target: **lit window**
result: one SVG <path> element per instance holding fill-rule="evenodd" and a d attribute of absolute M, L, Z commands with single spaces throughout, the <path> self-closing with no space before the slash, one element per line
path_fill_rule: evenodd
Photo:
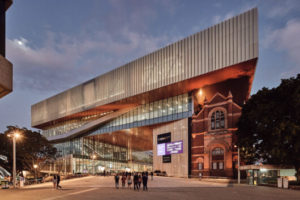
<path fill-rule="evenodd" d="M 219 129 L 220 127 L 220 111 L 216 111 L 216 129 Z"/>
<path fill-rule="evenodd" d="M 216 170 L 217 168 L 217 162 L 213 162 L 213 169 Z"/>
<path fill-rule="evenodd" d="M 224 168 L 224 149 L 219 147 L 212 149 L 212 169 L 215 170 L 223 170 Z"/>
<path fill-rule="evenodd" d="M 223 169 L 223 162 L 219 162 L 219 169 Z"/>
<path fill-rule="evenodd" d="M 220 128 L 225 128 L 225 119 L 224 114 L 225 113 L 221 112 L 220 121 Z"/>
<path fill-rule="evenodd" d="M 225 128 L 225 116 L 223 112 L 221 111 L 217 111 L 213 113 L 211 117 L 211 130 Z"/>
<path fill-rule="evenodd" d="M 223 149 L 218 147 L 219 148 L 215 148 L 212 152 L 212 155 L 223 155 L 224 154 L 224 150 Z"/>
<path fill-rule="evenodd" d="M 211 119 L 211 128 L 212 130 L 215 129 L 215 115 L 214 114 L 215 114 L 214 112 L 212 116 Z"/>
<path fill-rule="evenodd" d="M 198 169 L 201 170 L 203 169 L 203 163 L 198 163 Z"/>

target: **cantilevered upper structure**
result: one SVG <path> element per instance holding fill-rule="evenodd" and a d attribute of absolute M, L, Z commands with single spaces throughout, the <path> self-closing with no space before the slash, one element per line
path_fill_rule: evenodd
<path fill-rule="evenodd" d="M 12 2 L 12 0 L 0 0 L 0 98 L 6 95 L 11 92 L 13 88 L 13 84 L 12 79 L 13 81 L 12 70 L 12 66 L 11 62 L 6 59 L 5 56 L 5 13 L 7 9 L 11 6 Z"/>
<path fill-rule="evenodd" d="M 32 127 L 43 129 L 43 134 L 51 141 L 56 144 L 62 155 L 69 158 L 68 172 L 89 172 L 102 169 L 119 171 L 120 170 L 157 170 L 166 171 L 168 175 L 185 177 L 201 173 L 209 175 L 213 172 L 223 176 L 234 176 L 234 165 L 236 154 L 232 146 L 234 139 L 235 124 L 240 114 L 241 106 L 249 97 L 258 56 L 258 22 L 257 7 L 248 11 L 160 49 L 113 70 L 40 102 L 32 106 Z M 94 167 L 90 165 L 91 155 L 96 155 L 98 164 Z M 220 160 L 214 161 L 214 154 L 218 155 Z M 172 147 L 182 150 L 177 151 L 171 151 Z M 53 165 L 50 170 L 55 170 Z"/>

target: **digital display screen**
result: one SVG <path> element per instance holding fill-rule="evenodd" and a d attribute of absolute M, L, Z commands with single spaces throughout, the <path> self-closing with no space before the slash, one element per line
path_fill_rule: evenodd
<path fill-rule="evenodd" d="M 162 156 L 162 162 L 165 163 L 171 163 L 171 155 L 164 155 L 166 156 Z"/>
<path fill-rule="evenodd" d="M 166 133 L 158 135 L 157 136 L 157 144 L 159 144 L 171 142 L 171 133 L 169 132 L 170 133 Z"/>
<path fill-rule="evenodd" d="M 175 141 L 177 142 L 166 143 L 166 155 L 174 154 L 183 153 L 183 141 Z"/>
<path fill-rule="evenodd" d="M 175 154 L 183 153 L 183 141 L 176 141 L 174 142 L 165 143 L 159 144 L 157 146 L 157 156 L 161 156 Z"/>
<path fill-rule="evenodd" d="M 160 156 L 166 155 L 165 147 L 165 143 L 161 143 L 163 144 L 158 144 L 157 147 L 157 155 Z"/>

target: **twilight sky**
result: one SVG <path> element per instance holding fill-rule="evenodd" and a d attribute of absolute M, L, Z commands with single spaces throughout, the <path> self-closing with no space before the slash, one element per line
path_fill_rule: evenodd
<path fill-rule="evenodd" d="M 15 125 L 30 128 L 30 109 L 31 105 L 60 92 L 109 71 L 135 59 L 231 17 L 254 7 L 259 7 L 259 58 L 252 90 L 252 95 L 263 87 L 271 88 L 277 86 L 282 78 L 288 78 L 300 72 L 300 0 L 194 0 L 85 0 L 15 0 L 6 15 L 7 29 L 6 56 L 14 64 L 14 91 L 0 100 L 0 132 L 4 131 L 7 125 Z"/>

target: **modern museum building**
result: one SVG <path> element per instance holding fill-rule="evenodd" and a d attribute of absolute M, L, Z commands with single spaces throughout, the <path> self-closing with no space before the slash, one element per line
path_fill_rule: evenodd
<path fill-rule="evenodd" d="M 206 176 L 213 176 L 234 177 L 237 167 L 237 150 L 235 146 L 236 138 L 237 122 L 241 114 L 241 107 L 249 97 L 258 57 L 258 18 L 257 7 L 160 49 L 126 64 L 120 67 L 35 104 L 31 108 L 31 126 L 42 130 L 42 134 L 56 146 L 60 158 L 43 170 L 49 172 L 82 173 L 92 173 L 132 171 L 163 171 L 169 176 L 181 177 Z"/>

